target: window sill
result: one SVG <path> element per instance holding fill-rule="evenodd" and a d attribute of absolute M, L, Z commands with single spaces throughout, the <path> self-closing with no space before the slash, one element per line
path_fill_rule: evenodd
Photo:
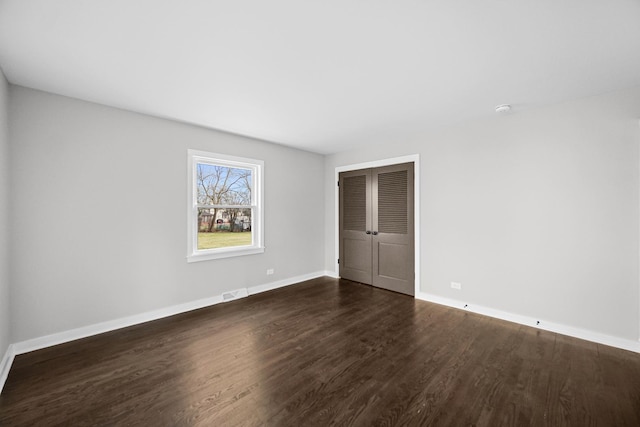
<path fill-rule="evenodd" d="M 264 247 L 249 247 L 251 248 L 238 249 L 234 249 L 218 250 L 214 252 L 202 252 L 194 254 L 187 256 L 187 261 L 188 263 L 219 259 L 227 258 L 264 253 Z"/>

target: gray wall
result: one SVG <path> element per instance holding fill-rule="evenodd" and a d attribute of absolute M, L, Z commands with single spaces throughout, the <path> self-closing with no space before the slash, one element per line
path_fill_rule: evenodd
<path fill-rule="evenodd" d="M 9 297 L 10 299 L 9 248 L 8 234 L 9 226 L 9 147 L 8 124 L 9 86 L 1 70 L 0 71 L 0 360 L 2 359 L 10 343 L 10 310 Z"/>
<path fill-rule="evenodd" d="M 264 284 L 323 270 L 323 156 L 224 133 L 111 108 L 19 87 L 11 86 L 12 203 L 13 309 L 13 338 L 15 342 L 221 294 L 225 291 Z M 265 254 L 187 264 L 186 260 L 187 148 L 261 159 L 265 161 Z M 274 276 L 266 276 L 266 268 L 275 268 Z"/>
<path fill-rule="evenodd" d="M 263 142 L 12 86 L 10 112 L 10 150 L 6 138 L 7 83 L 0 81 L 0 161 L 7 166 L 10 151 L 12 191 L 10 227 L 13 342 L 24 340 L 212 296 L 224 291 L 334 268 L 334 170 L 338 166 L 418 153 L 421 157 L 421 272 L 422 292 L 633 340 L 639 336 L 639 198 L 640 88 L 462 125 L 406 140 L 329 156 L 321 156 Z M 186 149 L 193 148 L 265 160 L 265 254 L 186 264 Z M 7 346 L 8 292 L 6 238 L 0 234 L 2 256 L 0 352 Z M 7 167 L 2 167 L 0 223 L 6 225 L 8 198 Z M 451 280 L 463 283 L 461 292 L 449 288 Z M 276 269 L 275 276 L 265 276 L 267 267 Z"/>
<path fill-rule="evenodd" d="M 485 121 L 473 122 L 403 141 L 390 140 L 388 144 L 328 156 L 325 162 L 325 269 L 333 270 L 336 255 L 334 249 L 335 167 L 418 153 L 421 159 L 421 292 L 632 340 L 639 338 L 639 193 L 640 87 L 625 91 L 522 112 Z M 462 282 L 462 291 L 450 289 L 450 281 Z"/>

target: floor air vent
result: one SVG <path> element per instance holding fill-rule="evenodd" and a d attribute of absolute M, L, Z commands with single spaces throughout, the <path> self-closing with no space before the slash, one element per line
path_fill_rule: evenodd
<path fill-rule="evenodd" d="M 247 288 L 242 288 L 232 291 L 224 292 L 222 295 L 223 302 L 231 301 L 236 299 L 243 298 L 248 296 Z"/>

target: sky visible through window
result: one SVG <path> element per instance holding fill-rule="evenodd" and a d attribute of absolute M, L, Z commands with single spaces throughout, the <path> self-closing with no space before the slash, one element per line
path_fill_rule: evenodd
<path fill-rule="evenodd" d="M 199 163 L 197 166 L 198 200 L 198 204 L 219 205 L 251 205 L 251 190 L 252 178 L 250 169 L 234 168 L 218 165 Z"/>

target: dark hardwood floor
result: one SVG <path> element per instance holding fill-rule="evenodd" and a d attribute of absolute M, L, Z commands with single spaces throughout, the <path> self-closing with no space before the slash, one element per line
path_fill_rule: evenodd
<path fill-rule="evenodd" d="M 271 425 L 276 426 L 340 425 L 545 426 L 640 426 L 640 355 L 417 300 L 410 297 L 346 281 L 322 278 L 231 302 L 17 356 L 0 399 L 0 426 L 108 425 L 195 426 Z"/>

